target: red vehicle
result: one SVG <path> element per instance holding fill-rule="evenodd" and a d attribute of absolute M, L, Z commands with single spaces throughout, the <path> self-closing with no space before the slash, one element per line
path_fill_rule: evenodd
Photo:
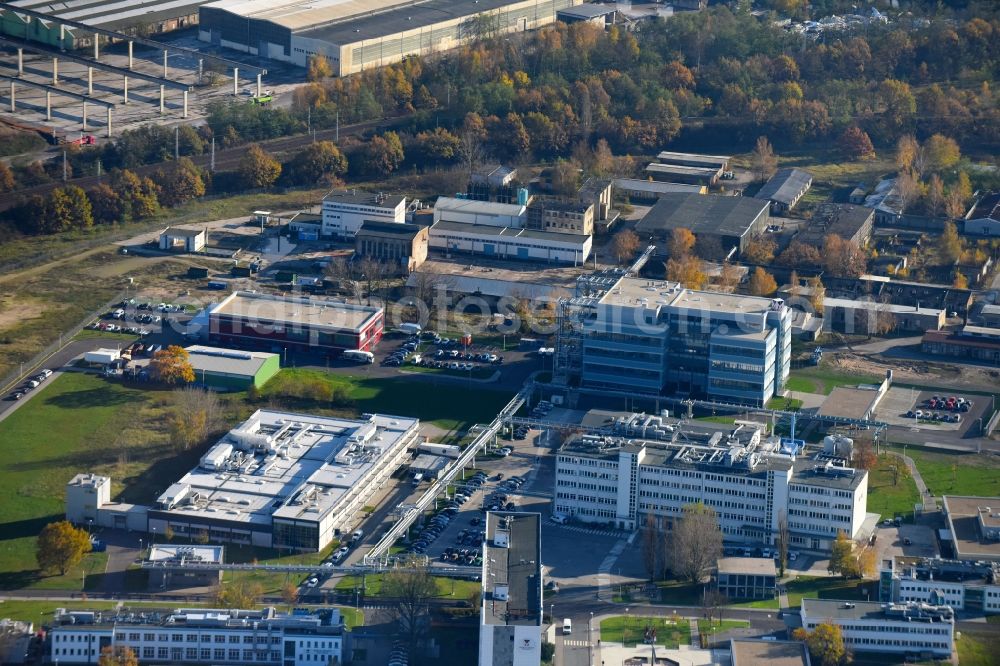
<path fill-rule="evenodd" d="M 89 135 L 81 135 L 79 138 L 70 140 L 68 138 L 64 143 L 81 146 L 86 145 L 96 145 L 96 137 L 88 134 Z"/>

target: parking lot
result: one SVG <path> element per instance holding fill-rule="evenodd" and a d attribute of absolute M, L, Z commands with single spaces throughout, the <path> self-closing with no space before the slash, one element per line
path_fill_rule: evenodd
<path fill-rule="evenodd" d="M 879 562 L 900 555 L 911 557 L 934 557 L 940 555 L 933 528 L 927 526 L 912 524 L 887 524 L 884 520 L 877 529 L 875 546 Z"/>
<path fill-rule="evenodd" d="M 878 410 L 878 418 L 893 425 L 904 426 L 930 431 L 978 434 L 978 419 L 985 414 L 990 405 L 988 399 L 981 396 L 963 395 L 959 393 L 923 391 L 901 387 L 892 387 L 883 399 Z"/>

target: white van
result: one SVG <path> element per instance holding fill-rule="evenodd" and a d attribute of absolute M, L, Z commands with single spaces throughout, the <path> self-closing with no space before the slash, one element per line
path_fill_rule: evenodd
<path fill-rule="evenodd" d="M 351 544 L 358 543 L 362 539 L 364 535 L 364 530 L 359 528 L 353 532 L 351 539 Z"/>
<path fill-rule="evenodd" d="M 572 622 L 570 618 L 565 618 L 563 622 L 563 629 L 562 631 L 563 635 L 570 635 L 572 632 Z"/>
<path fill-rule="evenodd" d="M 569 518 L 566 514 L 560 513 L 554 513 L 551 517 L 552 522 L 557 524 L 564 525 L 568 523 Z"/>
<path fill-rule="evenodd" d="M 419 335 L 422 330 L 422 326 L 416 323 L 403 323 L 399 325 L 398 330 L 408 335 Z"/>
<path fill-rule="evenodd" d="M 373 353 L 361 350 L 347 350 L 343 352 L 342 357 L 346 360 L 362 363 L 374 363 L 374 355 Z"/>

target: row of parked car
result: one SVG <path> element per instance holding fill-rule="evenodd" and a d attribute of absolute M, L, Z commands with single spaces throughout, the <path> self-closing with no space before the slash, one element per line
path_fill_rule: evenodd
<path fill-rule="evenodd" d="M 13 400 L 19 400 L 24 397 L 25 394 L 33 390 L 53 374 L 51 370 L 47 369 L 43 369 L 36 375 L 27 380 L 22 386 L 10 394 L 9 398 Z"/>
<path fill-rule="evenodd" d="M 942 410 L 966 412 L 970 411 L 974 402 L 963 397 L 951 396 L 947 397 L 935 395 L 924 401 L 924 405 L 932 410 L 938 409 Z"/>
<path fill-rule="evenodd" d="M 553 408 L 552 402 L 545 400 L 539 402 L 531 412 L 531 417 L 540 419 L 544 418 Z"/>
<path fill-rule="evenodd" d="M 946 413 L 934 412 L 918 409 L 909 411 L 904 415 L 908 418 L 914 418 L 927 421 L 937 421 L 947 423 L 961 423 L 961 415 L 954 413 Z"/>
<path fill-rule="evenodd" d="M 119 333 L 125 333 L 135 335 L 142 337 L 149 335 L 150 331 L 141 327 L 131 326 L 123 326 L 102 321 L 94 322 L 87 326 L 88 329 Z"/>

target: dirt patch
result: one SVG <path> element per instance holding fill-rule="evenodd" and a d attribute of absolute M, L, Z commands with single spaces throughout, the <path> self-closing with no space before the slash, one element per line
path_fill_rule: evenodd
<path fill-rule="evenodd" d="M 884 361 L 877 358 L 850 352 L 838 352 L 831 360 L 831 367 L 844 373 L 883 376 L 887 370 L 892 369 L 894 382 L 934 385 L 944 382 L 949 386 L 988 391 L 996 391 L 998 383 L 997 371 L 986 368 L 964 365 L 960 368 L 954 365 L 916 360 L 894 359 Z"/>
<path fill-rule="evenodd" d="M 20 297 L 14 294 L 0 295 L 0 332 L 29 320 L 40 319 L 49 311 L 53 309 L 53 305 L 36 299 Z"/>

